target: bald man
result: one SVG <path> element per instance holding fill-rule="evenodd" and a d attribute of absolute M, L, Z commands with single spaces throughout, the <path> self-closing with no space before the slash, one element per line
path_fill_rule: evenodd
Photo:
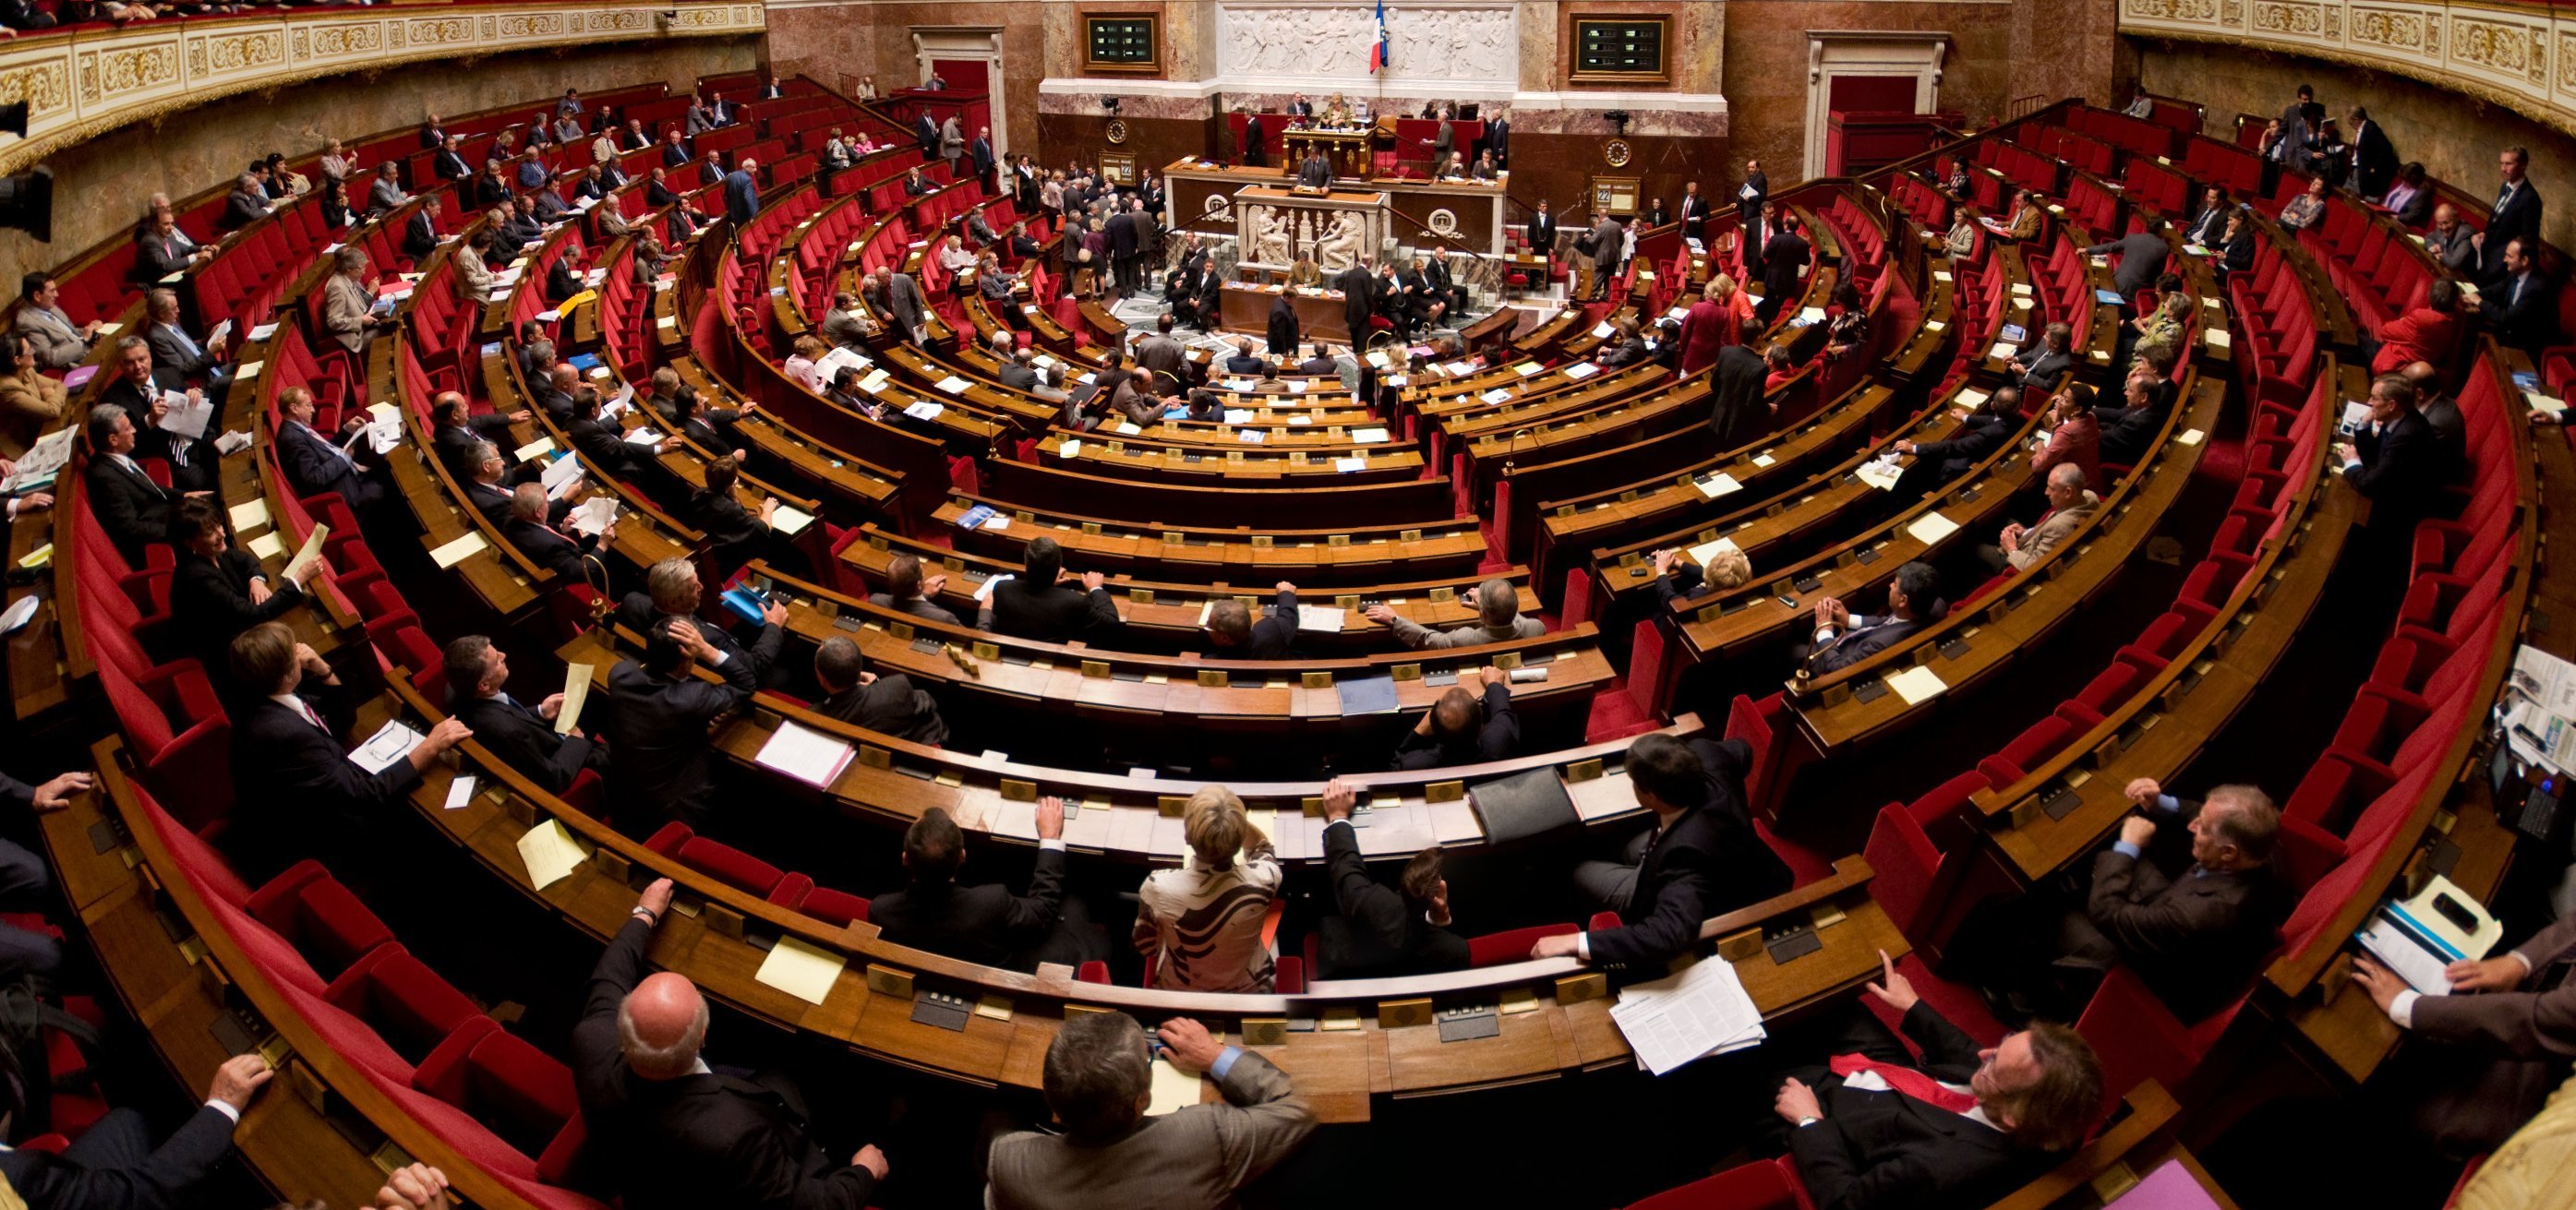
<path fill-rule="evenodd" d="M 669 911 L 673 883 L 663 878 L 651 884 L 592 972 L 587 1002 L 572 1043 L 578 1098 L 600 1166 L 631 1210 L 702 1210 L 706 1207 L 769 1207 L 798 1210 L 862 1210 L 890 1167 L 876 1146 L 864 1146 L 845 1163 L 834 1161 L 810 1136 L 800 1097 L 775 1078 L 760 1083 L 711 1070 L 702 1057 L 709 1017 L 705 999 L 684 976 L 669 971 L 644 975 L 650 932 Z"/>

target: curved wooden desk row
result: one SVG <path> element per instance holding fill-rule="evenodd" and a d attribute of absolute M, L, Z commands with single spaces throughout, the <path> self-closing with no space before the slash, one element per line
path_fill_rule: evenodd
<path fill-rule="evenodd" d="M 1461 516 L 1416 524 L 1380 523 L 1328 528 L 1223 527 L 1189 516 L 1189 524 L 1137 524 L 1092 514 L 1080 502 L 1061 509 L 1015 504 L 985 494 L 954 493 L 932 513 L 932 522 L 949 527 L 956 547 L 1017 565 L 1024 561 L 1026 543 L 1039 536 L 1051 538 L 1066 552 L 1066 565 L 1082 570 L 1119 570 L 1177 580 L 1228 579 L 1258 584 L 1287 579 L 1303 587 L 1370 582 L 1392 576 L 1471 575 L 1481 566 L 1488 550 L 1475 517 Z M 1003 524 L 983 523 L 965 530 L 954 528 L 977 508 L 990 508 Z"/>
<path fill-rule="evenodd" d="M 2006 870 L 2027 882 L 2037 882 L 2080 861 L 2115 831 L 2132 807 L 2124 787 L 2139 776 L 2170 783 L 2250 700 L 2318 603 L 2360 509 L 2359 495 L 2326 470 L 2326 442 L 2318 440 L 2306 464 L 2288 468 L 2284 492 L 2295 493 L 2236 588 L 2196 635 L 2123 706 L 2016 782 L 1975 792 L 1970 800 Z M 2340 367 L 2329 357 L 2324 375 L 2326 400 L 2339 400 L 2364 380 L 2360 366 Z"/>

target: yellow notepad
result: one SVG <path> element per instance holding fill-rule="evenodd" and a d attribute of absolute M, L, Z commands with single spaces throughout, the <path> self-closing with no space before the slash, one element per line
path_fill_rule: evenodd
<path fill-rule="evenodd" d="M 1147 1116 L 1167 1115 L 1187 1106 L 1200 1103 L 1202 1095 L 1200 1076 L 1181 1071 L 1166 1058 L 1158 1057 L 1152 1062 L 1151 1098 L 1148 1108 L 1144 1111 Z"/>
<path fill-rule="evenodd" d="M 550 819 L 528 831 L 517 841 L 517 847 L 526 865 L 532 886 L 541 890 L 573 872 L 586 860 L 586 854 L 564 829 L 559 820 Z"/>
<path fill-rule="evenodd" d="M 450 568 L 470 556 L 486 548 L 487 542 L 479 532 L 470 532 L 430 551 L 436 566 L 442 569 Z"/>
<path fill-rule="evenodd" d="M 788 993 L 813 1004 L 820 1005 L 826 1000 L 844 966 L 842 957 L 794 938 L 782 937 L 771 949 L 755 976 L 758 982 Z"/>
<path fill-rule="evenodd" d="M 1885 678 L 1887 685 L 1910 706 L 1926 701 L 1946 690 L 1947 685 L 1927 666 L 1917 666 Z"/>

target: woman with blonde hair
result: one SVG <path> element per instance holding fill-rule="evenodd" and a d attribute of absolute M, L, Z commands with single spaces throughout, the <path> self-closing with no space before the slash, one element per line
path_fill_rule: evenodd
<path fill-rule="evenodd" d="M 1133 942 L 1149 964 L 1148 986 L 1171 990 L 1266 993 L 1273 990 L 1273 959 L 1263 934 L 1267 917 L 1282 882 L 1282 869 L 1269 838 L 1251 824 L 1240 799 L 1222 786 L 1204 786 L 1190 797 L 1183 811 L 1184 835 L 1192 856 L 1182 867 L 1150 873 L 1142 885 Z"/>
<path fill-rule="evenodd" d="M 1732 543 L 1722 540 L 1703 562 L 1692 559 L 1689 552 L 1677 547 L 1654 551 L 1651 556 L 1656 578 L 1653 586 L 1659 606 L 1675 599 L 1689 599 L 1708 593 L 1725 591 L 1741 587 L 1752 579 L 1752 570 L 1748 555 Z"/>

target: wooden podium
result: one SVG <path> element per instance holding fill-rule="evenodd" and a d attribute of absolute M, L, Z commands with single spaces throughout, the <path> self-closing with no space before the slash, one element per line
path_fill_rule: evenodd
<path fill-rule="evenodd" d="M 1320 150 L 1327 156 L 1338 179 L 1369 179 L 1371 166 L 1371 132 L 1363 129 L 1336 129 L 1300 127 L 1287 130 L 1280 136 L 1287 155 L 1286 169 L 1293 178 L 1310 151 Z"/>

